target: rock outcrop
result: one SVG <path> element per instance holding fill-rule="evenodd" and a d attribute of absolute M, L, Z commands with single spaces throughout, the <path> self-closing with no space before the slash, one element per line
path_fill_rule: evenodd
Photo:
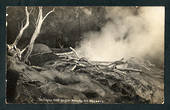
<path fill-rule="evenodd" d="M 53 51 L 52 53 L 48 53 L 42 54 L 35 59 L 33 59 L 39 61 L 41 57 L 47 58 L 48 57 L 55 56 L 55 58 L 44 61 L 38 66 L 33 65 L 29 66 L 10 56 L 9 55 L 7 59 L 8 63 L 7 76 L 7 102 L 10 103 L 104 103 L 108 104 L 119 103 L 133 103 L 131 104 L 140 103 L 154 103 L 161 104 L 164 100 L 164 95 L 163 70 L 162 70 L 147 62 L 139 63 L 141 61 L 137 59 L 131 59 L 127 60 L 126 66 L 120 66 L 112 67 L 105 64 L 91 62 L 85 59 L 78 59 L 71 57 L 69 57 L 65 54 L 56 55 Z"/>

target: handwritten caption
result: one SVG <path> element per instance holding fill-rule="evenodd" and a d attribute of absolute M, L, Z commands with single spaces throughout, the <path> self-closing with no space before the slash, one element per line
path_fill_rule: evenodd
<path fill-rule="evenodd" d="M 41 102 L 54 103 L 103 103 L 103 100 L 97 100 L 91 99 L 87 100 L 87 99 L 82 100 L 78 99 L 51 99 L 39 98 L 38 100 Z"/>

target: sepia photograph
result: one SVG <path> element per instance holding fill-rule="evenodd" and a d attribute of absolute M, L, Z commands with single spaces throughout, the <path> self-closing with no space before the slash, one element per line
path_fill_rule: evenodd
<path fill-rule="evenodd" d="M 9 104 L 164 104 L 164 48 L 165 14 L 165 6 L 8 6 L 6 9 L 6 64 L 6 103 Z"/>

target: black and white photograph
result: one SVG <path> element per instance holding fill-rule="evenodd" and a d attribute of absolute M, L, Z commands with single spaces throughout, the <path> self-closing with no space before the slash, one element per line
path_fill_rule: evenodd
<path fill-rule="evenodd" d="M 164 104 L 164 53 L 165 19 L 165 6 L 7 6 L 6 9 L 6 64 L 6 103 L 9 104 Z"/>

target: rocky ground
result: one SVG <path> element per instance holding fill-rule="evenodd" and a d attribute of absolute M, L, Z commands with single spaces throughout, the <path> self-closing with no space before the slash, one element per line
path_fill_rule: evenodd
<path fill-rule="evenodd" d="M 123 103 L 134 104 L 138 103 L 151 104 L 162 104 L 164 100 L 164 71 L 148 61 L 144 61 L 136 58 L 122 59 L 118 59 L 118 61 L 110 62 L 101 62 L 89 61 L 85 58 L 80 58 L 76 57 L 74 50 L 68 49 L 47 49 L 46 53 L 35 53 L 33 52 L 30 58 L 30 64 L 26 64 L 7 54 L 7 102 L 10 103 L 102 103 L 106 104 Z"/>

